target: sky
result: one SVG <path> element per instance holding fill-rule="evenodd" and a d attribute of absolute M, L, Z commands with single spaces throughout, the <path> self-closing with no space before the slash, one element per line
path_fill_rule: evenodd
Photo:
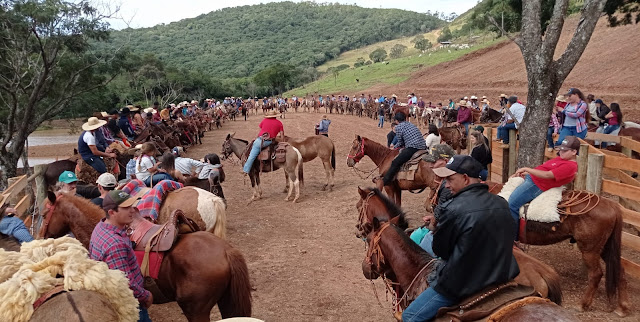
<path fill-rule="evenodd" d="M 128 26 L 133 28 L 150 27 L 162 23 L 168 23 L 187 18 L 191 18 L 223 8 L 236 6 L 251 5 L 277 1 L 261 0 L 229 0 L 225 1 L 214 0 L 111 0 L 110 10 L 119 5 L 118 19 L 108 19 L 113 29 L 122 29 Z M 346 4 L 355 4 L 362 7 L 375 8 L 395 8 L 419 12 L 434 11 L 444 12 L 448 15 L 452 12 L 459 14 L 463 13 L 477 4 L 478 0 L 366 0 L 354 0 L 346 1 L 335 0 L 331 1 L 315 1 L 319 3 L 326 2 Z M 95 4 L 103 4 L 106 0 L 95 0 Z"/>

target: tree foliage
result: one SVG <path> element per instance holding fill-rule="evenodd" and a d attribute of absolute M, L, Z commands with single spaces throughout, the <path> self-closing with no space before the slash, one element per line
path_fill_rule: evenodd
<path fill-rule="evenodd" d="M 414 48 L 415 48 L 422 51 L 426 50 L 432 47 L 432 46 L 431 42 L 427 39 L 424 38 L 423 35 L 419 35 L 414 38 L 411 42 L 414 43 Z"/>
<path fill-rule="evenodd" d="M 255 75 L 254 80 L 257 85 L 268 87 L 277 93 L 283 93 L 287 87 L 287 85 L 291 82 L 293 74 L 292 72 L 294 68 L 292 66 L 285 64 L 277 63 L 262 70 Z"/>
<path fill-rule="evenodd" d="M 407 47 L 407 46 L 400 44 L 396 44 L 391 48 L 390 53 L 390 57 L 393 58 L 398 58 L 406 51 Z"/>
<path fill-rule="evenodd" d="M 386 49 L 385 51 L 384 48 L 378 48 L 369 54 L 369 58 L 375 63 L 384 61 L 386 59 L 387 55 Z"/>
<path fill-rule="evenodd" d="M 442 30 L 440 35 L 437 40 L 439 42 L 450 41 L 453 37 L 452 33 L 448 26 L 445 26 Z"/>
<path fill-rule="evenodd" d="M 364 65 L 365 65 L 366 62 L 364 58 L 362 57 L 358 57 L 356 60 L 355 64 L 354 62 L 354 67 L 360 67 Z"/>

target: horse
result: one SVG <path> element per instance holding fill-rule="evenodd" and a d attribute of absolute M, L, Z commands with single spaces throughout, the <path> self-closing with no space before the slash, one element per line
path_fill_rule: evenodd
<path fill-rule="evenodd" d="M 375 163 L 380 175 L 383 176 L 389 168 L 393 159 L 399 154 L 399 150 L 392 150 L 378 143 L 367 138 L 356 135 L 347 159 L 347 166 L 353 168 L 364 156 L 368 156 Z M 401 205 L 401 194 L 402 190 L 415 190 L 422 189 L 421 191 L 427 188 L 433 189 L 437 189 L 436 177 L 432 170 L 432 165 L 421 159 L 415 174 L 414 180 L 396 179 L 389 185 L 384 187 L 385 191 L 390 198 L 399 206 Z M 378 188 L 382 190 L 382 180 L 378 180 Z"/>
<path fill-rule="evenodd" d="M 367 236 L 368 252 L 362 264 L 363 275 L 370 280 L 376 279 L 380 276 L 387 279 L 391 279 L 390 283 L 396 287 L 395 294 L 398 307 L 407 307 L 411 298 L 417 297 L 420 293 L 422 288 L 426 287 L 426 276 L 430 274 L 434 260 L 421 248 L 415 243 L 400 229 L 389 222 L 380 223 L 375 217 L 372 224 L 372 230 Z M 494 321 L 577 321 L 571 314 L 560 306 L 547 300 L 528 297 L 525 301 L 526 305 L 509 305 L 514 302 L 504 304 L 490 315 L 489 320 Z M 445 316 L 437 317 L 435 321 L 448 321 L 452 318 Z M 414 284 L 415 280 L 420 282 Z M 504 310 L 499 309 L 509 307 Z"/>
<path fill-rule="evenodd" d="M 158 300 L 163 296 L 170 301 L 176 301 L 189 321 L 209 321 L 212 308 L 217 302 L 222 318 L 245 316 L 251 316 L 251 289 L 247 265 L 241 253 L 224 240 L 208 232 L 200 231 L 186 234 L 180 234 L 171 249 L 165 253 L 156 283 L 161 293 L 153 299 Z M 88 249 L 92 232 L 97 224 L 104 216 L 104 210 L 85 199 L 71 195 L 60 197 L 50 193 L 43 213 L 44 221 L 49 223 L 41 228 L 39 234 L 42 238 L 62 237 L 70 232 Z"/>
<path fill-rule="evenodd" d="M 629 311 L 629 298 L 624 270 L 621 264 L 621 241 L 623 221 L 621 208 L 619 204 L 609 199 L 590 194 L 584 191 L 569 191 L 562 192 L 566 196 L 572 196 L 577 202 L 571 206 L 571 211 L 578 214 L 567 215 L 561 222 L 545 223 L 527 220 L 523 237 L 520 242 L 532 245 L 549 245 L 573 238 L 582 254 L 582 258 L 588 271 L 588 285 L 581 302 L 581 310 L 586 311 L 590 307 L 603 274 L 600 264 L 600 257 L 604 260 L 606 269 L 605 280 L 605 288 L 609 302 L 613 303 L 617 294 L 618 303 L 615 312 L 620 316 L 626 316 Z M 490 183 L 489 193 L 497 194 L 501 192 L 503 185 L 498 183 Z"/>
<path fill-rule="evenodd" d="M 482 111 L 482 113 L 480 119 L 480 123 L 498 123 L 501 119 L 503 115 L 498 111 L 491 108 L 487 108 Z"/>
<path fill-rule="evenodd" d="M 331 192 L 335 183 L 334 177 L 335 167 L 335 147 L 332 140 L 322 135 L 315 135 L 302 139 L 298 139 L 285 136 L 284 141 L 295 147 L 302 155 L 303 162 L 308 162 L 313 160 L 316 158 L 320 158 L 324 167 L 326 176 L 326 183 L 321 190 L 325 191 L 328 187 Z M 287 172 L 285 172 L 286 185 L 285 192 L 287 192 L 289 187 L 289 181 L 287 176 Z"/>
<path fill-rule="evenodd" d="M 363 238 L 367 236 L 373 229 L 373 222 L 374 218 L 380 222 L 388 222 L 393 221 L 398 228 L 404 229 L 408 228 L 408 224 L 405 219 L 405 214 L 401 209 L 387 198 L 381 194 L 379 190 L 367 188 L 364 189 L 358 188 L 360 199 L 356 205 L 360 215 L 356 228 L 357 228 L 356 237 Z M 551 267 L 526 254 L 518 248 L 514 248 L 514 256 L 520 268 L 520 273 L 514 280 L 522 285 L 531 286 L 544 297 L 548 298 L 556 304 L 560 305 L 562 301 L 561 280 L 557 272 Z"/>
<path fill-rule="evenodd" d="M 463 130 L 459 127 L 443 127 L 439 129 L 440 136 L 441 134 L 442 141 L 449 145 L 454 149 L 455 149 L 458 154 L 460 154 L 462 149 L 466 147 L 467 143 L 466 141 L 466 137 L 463 132 Z"/>
<path fill-rule="evenodd" d="M 249 174 L 254 193 L 249 203 L 261 198 L 262 194 L 262 190 L 260 186 L 260 172 L 268 172 L 283 168 L 289 181 L 289 190 L 285 201 L 289 201 L 294 190 L 295 190 L 295 196 L 292 201 L 295 203 L 299 199 L 300 193 L 300 186 L 303 182 L 303 158 L 299 150 L 292 145 L 286 146 L 286 159 L 284 163 L 278 162 L 275 160 L 262 162 L 256 159 Z M 228 158 L 231 154 L 235 154 L 238 158 L 242 160 L 249 145 L 249 142 L 245 140 L 234 138 L 232 134 L 228 134 L 225 139 L 222 145 L 222 151 L 223 159 Z M 261 162 L 263 163 L 261 168 Z"/>

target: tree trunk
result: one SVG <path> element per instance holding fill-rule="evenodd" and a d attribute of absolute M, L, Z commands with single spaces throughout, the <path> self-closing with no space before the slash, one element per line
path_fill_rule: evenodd
<path fill-rule="evenodd" d="M 16 176 L 17 172 L 17 164 L 21 154 L 17 154 L 9 152 L 0 153 L 0 165 L 3 169 L 2 173 L 2 177 L 0 179 L 0 189 L 5 190 L 7 186 L 8 179 Z"/>

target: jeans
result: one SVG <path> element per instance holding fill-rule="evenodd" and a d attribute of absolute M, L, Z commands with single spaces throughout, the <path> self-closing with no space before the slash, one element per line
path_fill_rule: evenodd
<path fill-rule="evenodd" d="M 265 140 L 264 143 L 262 137 L 258 137 L 254 142 L 251 149 L 249 156 L 243 167 L 243 170 L 245 173 L 249 173 L 252 167 L 255 160 L 259 154 L 262 148 L 263 143 L 265 147 L 271 144 L 271 140 Z"/>
<path fill-rule="evenodd" d="M 464 125 L 465 129 L 465 134 L 467 134 L 468 136 L 469 132 L 469 127 L 470 123 L 468 122 L 463 122 L 465 123 L 461 123 L 461 125 Z"/>
<path fill-rule="evenodd" d="M 531 179 L 530 175 L 525 175 L 525 181 L 521 185 L 516 188 L 510 196 L 508 202 L 512 217 L 515 222 L 515 232 L 516 240 L 518 240 L 520 218 L 519 214 L 519 210 L 522 206 L 531 201 L 541 194 L 543 192 Z"/>
<path fill-rule="evenodd" d="M 147 187 L 152 187 L 159 182 L 163 180 L 173 180 L 173 178 L 168 174 L 163 172 L 159 172 L 154 174 L 145 180 L 144 182 Z M 151 185 L 153 182 L 153 186 Z"/>
<path fill-rule="evenodd" d="M 384 115 L 379 115 L 379 120 L 378 127 L 383 128 L 384 120 Z"/>
<path fill-rule="evenodd" d="M 433 239 L 433 232 L 429 231 L 423 238 L 419 246 L 428 253 L 431 257 L 436 258 L 438 258 L 437 257 L 433 251 L 432 247 Z"/>
<path fill-rule="evenodd" d="M 319 135 L 322 135 L 326 137 L 328 137 L 328 133 L 322 133 Z"/>
<path fill-rule="evenodd" d="M 482 169 L 484 170 L 481 170 L 479 174 L 480 174 L 480 178 L 482 181 L 486 181 L 488 176 L 488 170 L 486 169 Z"/>
<path fill-rule="evenodd" d="M 425 321 L 431 320 L 436 316 L 437 312 L 440 308 L 453 305 L 455 302 L 438 293 L 432 288 L 436 285 L 431 285 L 414 300 L 405 310 L 402 315 L 402 319 L 404 322 Z"/>
<path fill-rule="evenodd" d="M 587 129 L 581 132 L 577 132 L 576 127 L 574 126 L 563 126 L 559 134 L 559 137 L 557 143 L 556 141 L 556 146 L 559 146 L 565 138 L 567 136 L 575 136 L 579 138 L 583 139 L 586 137 L 587 133 Z"/>
<path fill-rule="evenodd" d="M 509 143 L 509 130 L 512 129 L 516 129 L 516 127 L 515 123 L 508 123 L 503 126 L 499 126 L 497 129 L 497 139 L 501 139 L 505 145 Z"/>
<path fill-rule="evenodd" d="M 12 236 L 17 239 L 20 243 L 29 242 L 33 240 L 33 238 L 26 227 L 24 223 L 20 218 L 13 216 L 4 216 L 0 221 L 0 233 L 7 235 Z"/>
<path fill-rule="evenodd" d="M 550 126 L 547 131 L 547 140 L 548 148 L 554 148 L 553 135 L 555 128 L 556 127 Z"/>
<path fill-rule="evenodd" d="M 615 131 L 619 129 L 620 127 L 620 125 L 616 125 L 618 124 L 614 125 L 609 125 L 605 128 L 603 133 L 606 134 L 610 134 Z M 606 142 L 602 142 L 601 148 L 606 148 L 608 144 Z"/>
<path fill-rule="evenodd" d="M 596 133 L 604 133 L 604 131 L 607 125 L 605 124 L 601 124 L 596 131 Z M 601 142 L 602 141 L 595 140 L 594 143 L 596 147 L 599 146 L 600 146 Z"/>
<path fill-rule="evenodd" d="M 415 148 L 404 148 L 395 158 L 391 163 L 390 167 L 387 171 L 384 176 L 383 183 L 385 186 L 390 184 L 393 180 L 403 164 L 410 160 L 414 153 L 419 150 Z"/>
<path fill-rule="evenodd" d="M 84 159 L 85 162 L 91 166 L 100 174 L 106 173 L 107 171 L 106 166 L 104 162 L 101 157 L 95 156 L 89 159 Z"/>
<path fill-rule="evenodd" d="M 148 311 L 147 309 L 142 307 L 143 306 L 139 306 L 139 318 L 138 322 L 152 322 L 152 321 L 148 313 Z"/>

